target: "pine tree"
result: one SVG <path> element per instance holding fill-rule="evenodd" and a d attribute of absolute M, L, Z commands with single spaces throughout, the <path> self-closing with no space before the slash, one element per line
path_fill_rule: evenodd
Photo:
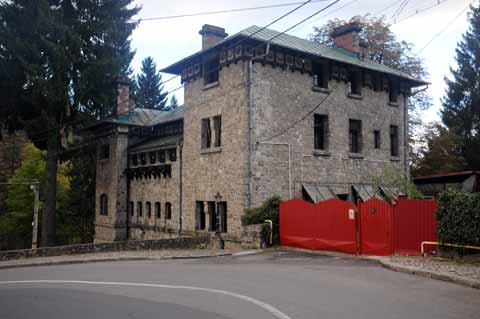
<path fill-rule="evenodd" d="M 178 101 L 175 95 L 173 95 L 170 100 L 169 107 L 172 110 L 176 109 L 178 106 Z"/>
<path fill-rule="evenodd" d="M 0 1 L 0 82 L 8 84 L 9 90 L 0 90 L 0 120 L 9 130 L 24 129 L 38 148 L 46 149 L 45 188 L 45 206 L 42 216 L 42 235 L 41 242 L 43 246 L 55 244 L 56 189 L 57 167 L 62 148 L 60 142 L 62 133 L 82 125 L 83 121 L 78 121 L 80 115 L 87 115 L 91 118 L 99 118 L 111 114 L 116 96 L 116 90 L 113 79 L 119 75 L 128 75 L 130 71 L 129 66 L 134 53 L 130 48 L 130 36 L 137 23 L 130 23 L 131 18 L 138 13 L 139 7 L 131 7 L 132 0 L 103 1 L 89 0 L 35 0 Z M 4 114 L 9 114 L 5 121 Z"/>
<path fill-rule="evenodd" d="M 457 69 L 451 68 L 452 79 L 445 78 L 447 86 L 446 95 L 443 100 L 443 108 L 441 111 L 442 120 L 446 127 L 453 131 L 459 137 L 463 155 L 466 159 L 468 168 L 473 169 L 480 169 L 480 45 L 480 7 L 471 6 L 471 11 L 469 15 L 470 26 L 467 32 L 463 36 L 462 41 L 457 45 L 456 52 Z"/>
<path fill-rule="evenodd" d="M 157 109 L 161 110 L 165 108 L 167 101 L 167 93 L 163 93 L 162 78 L 160 72 L 157 72 L 155 63 L 152 57 L 147 57 L 142 61 L 141 72 L 137 77 L 135 97 L 137 106 L 143 108 Z"/>

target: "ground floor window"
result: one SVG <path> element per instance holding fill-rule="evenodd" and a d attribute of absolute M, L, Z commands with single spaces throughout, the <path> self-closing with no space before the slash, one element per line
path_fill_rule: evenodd
<path fill-rule="evenodd" d="M 165 205 L 165 217 L 168 221 L 169 220 L 172 218 L 172 206 L 170 202 L 166 202 Z"/>
<path fill-rule="evenodd" d="M 206 225 L 206 219 L 204 206 L 204 202 L 202 201 L 197 201 L 196 204 L 196 230 L 204 230 Z"/>
<path fill-rule="evenodd" d="M 137 203 L 137 215 L 138 217 L 142 217 L 143 213 L 142 209 L 143 207 L 142 208 L 142 203 L 143 202 L 139 201 Z"/>
<path fill-rule="evenodd" d="M 220 232 L 226 233 L 227 231 L 227 202 L 222 202 L 218 203 L 218 213 L 220 221 Z"/>
<path fill-rule="evenodd" d="M 218 202 L 210 201 L 207 202 L 209 218 L 209 231 L 218 231 L 226 233 L 228 228 L 227 227 L 227 202 Z"/>
<path fill-rule="evenodd" d="M 160 202 L 156 202 L 155 205 L 155 210 L 156 218 L 159 219 L 160 219 L 161 215 L 161 207 Z"/>
<path fill-rule="evenodd" d="M 217 231 L 218 229 L 218 218 L 216 208 L 216 202 L 212 201 L 208 201 L 210 202 L 207 202 L 209 218 L 209 231 Z"/>
<path fill-rule="evenodd" d="M 130 216 L 134 216 L 134 203 L 135 202 L 131 201 L 129 203 L 129 208 Z"/>
<path fill-rule="evenodd" d="M 150 202 L 146 202 L 146 213 L 148 218 L 151 218 L 151 204 Z"/>

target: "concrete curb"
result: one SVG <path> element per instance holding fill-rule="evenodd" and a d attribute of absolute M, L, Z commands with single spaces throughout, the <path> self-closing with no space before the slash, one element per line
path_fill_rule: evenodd
<path fill-rule="evenodd" d="M 5 269 L 32 267 L 44 266 L 65 265 L 77 264 L 92 263 L 108 262 L 129 261 L 135 261 L 158 260 L 168 260 L 191 259 L 201 259 L 219 257 L 232 256 L 234 253 L 219 253 L 221 254 L 209 255 L 185 256 L 176 256 L 154 257 L 111 257 L 96 259 L 76 259 L 72 260 L 50 261 L 34 263 L 15 264 L 7 265 L 0 265 L 0 270 Z"/>
<path fill-rule="evenodd" d="M 368 260 L 374 262 L 383 267 L 392 271 L 401 272 L 405 273 L 453 283 L 477 289 L 480 289 L 480 281 L 465 278 L 433 271 L 421 269 L 416 267 L 409 267 L 386 261 L 384 257 L 374 256 L 353 255 L 335 252 L 323 251 L 318 251 L 299 248 L 291 247 L 281 247 L 281 250 L 288 251 L 296 251 L 309 253 L 323 256 L 327 256 L 340 258 L 359 259 Z"/>

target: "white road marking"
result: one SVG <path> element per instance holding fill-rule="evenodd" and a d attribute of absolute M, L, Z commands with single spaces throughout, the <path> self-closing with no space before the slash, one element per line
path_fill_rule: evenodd
<path fill-rule="evenodd" d="M 188 286 L 165 285 L 161 284 L 136 283 L 118 282 L 100 282 L 88 281 L 66 280 L 26 280 L 24 281 L 6 281 L 0 282 L 0 285 L 29 283 L 49 283 L 53 284 L 60 283 L 84 284 L 89 285 L 131 286 L 148 287 L 172 289 L 182 289 L 194 291 L 200 291 L 214 293 L 234 297 L 254 304 L 273 314 L 276 318 L 283 319 L 291 319 L 290 317 L 274 307 L 266 303 L 248 296 L 227 291 L 207 288 Z"/>

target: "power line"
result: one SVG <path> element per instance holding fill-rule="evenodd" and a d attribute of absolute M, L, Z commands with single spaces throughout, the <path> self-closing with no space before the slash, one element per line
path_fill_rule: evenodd
<path fill-rule="evenodd" d="M 460 17 L 467 11 L 473 1 L 472 1 L 463 9 L 451 20 L 437 33 L 415 54 L 418 55 L 426 48 L 437 38 L 444 32 Z"/>
<path fill-rule="evenodd" d="M 280 7 L 287 7 L 302 4 L 305 2 L 294 2 L 282 4 L 251 7 L 234 9 L 214 11 L 210 11 L 193 13 L 175 15 L 144 18 L 140 18 L 135 20 L 131 20 L 131 22 L 153 21 L 158 20 L 162 20 L 180 18 L 199 16 L 219 14 L 238 12 L 258 10 L 275 8 Z M 308 1 L 313 3 L 318 2 L 326 2 L 330 0 L 314 0 L 312 1 Z"/>

